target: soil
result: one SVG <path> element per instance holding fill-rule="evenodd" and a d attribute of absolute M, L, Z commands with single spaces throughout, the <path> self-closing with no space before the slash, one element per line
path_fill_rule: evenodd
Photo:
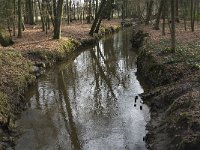
<path fill-rule="evenodd" d="M 171 53 L 170 48 L 170 42 L 168 36 L 160 38 L 157 35 L 159 31 L 150 31 L 150 27 L 145 27 L 144 31 L 149 32 L 150 37 L 146 39 L 144 47 L 139 50 L 139 55 L 137 63 L 138 65 L 138 74 L 144 77 L 145 81 L 152 86 L 141 95 L 143 99 L 151 108 L 151 121 L 147 124 L 148 133 L 145 139 L 149 149 L 154 150 L 200 150 L 200 101 L 199 103 L 200 95 L 200 71 L 199 67 L 200 61 L 199 57 L 200 57 L 198 42 L 196 38 L 192 38 L 198 31 L 188 34 L 190 39 L 187 43 L 183 43 L 179 42 L 175 53 Z M 185 37 L 179 36 L 181 32 L 185 35 L 184 30 L 182 31 L 179 27 L 177 30 L 177 41 L 184 41 Z"/>

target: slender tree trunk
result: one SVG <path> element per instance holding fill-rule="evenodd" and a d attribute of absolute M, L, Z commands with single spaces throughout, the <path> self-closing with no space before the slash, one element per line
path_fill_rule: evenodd
<path fill-rule="evenodd" d="M 36 1 L 36 0 L 33 2 L 35 3 L 34 8 L 35 18 L 35 22 L 37 25 L 38 21 L 38 7 Z"/>
<path fill-rule="evenodd" d="M 95 14 L 95 6 L 94 8 L 95 4 L 95 0 L 92 0 L 92 20 L 94 18 Z"/>
<path fill-rule="evenodd" d="M 25 0 L 24 2 L 24 6 L 25 10 L 23 14 L 25 24 L 28 24 L 29 22 L 29 16 L 28 18 L 29 12 L 29 0 Z"/>
<path fill-rule="evenodd" d="M 166 35 L 165 31 L 166 17 L 166 10 L 167 6 L 165 5 L 163 9 L 163 14 L 162 15 L 163 21 L 162 34 L 162 35 Z"/>
<path fill-rule="evenodd" d="M 69 0 L 69 19 L 71 23 L 72 21 L 72 10 L 71 12 L 72 8 L 72 0 Z"/>
<path fill-rule="evenodd" d="M 53 0 L 53 11 L 54 17 L 58 16 L 57 15 L 57 9 L 56 0 Z M 54 19 L 55 19 L 55 18 L 54 18 Z"/>
<path fill-rule="evenodd" d="M 91 20 L 92 12 L 92 5 L 91 0 L 89 0 L 89 6 L 88 10 L 87 23 L 90 24 L 91 24 Z"/>
<path fill-rule="evenodd" d="M 96 0 L 96 5 L 95 12 L 95 16 L 96 18 L 96 14 L 98 13 L 98 5 L 99 1 L 97 0 Z"/>
<path fill-rule="evenodd" d="M 175 4 L 176 8 L 176 22 L 179 23 L 180 22 L 179 17 L 179 0 L 176 0 L 176 6 Z"/>
<path fill-rule="evenodd" d="M 18 38 L 22 38 L 22 11 L 21 4 L 21 0 L 18 0 Z"/>
<path fill-rule="evenodd" d="M 161 0 L 160 3 L 157 16 L 155 26 L 154 24 L 154 29 L 157 30 L 159 30 L 159 27 L 161 15 L 163 10 L 163 6 L 165 5 L 165 0 Z"/>
<path fill-rule="evenodd" d="M 100 18 L 98 22 L 95 30 L 94 33 L 98 33 L 102 19 Z"/>
<path fill-rule="evenodd" d="M 70 13 L 69 6 L 69 2 L 70 1 L 66 0 L 67 13 L 67 23 L 70 24 Z"/>
<path fill-rule="evenodd" d="M 193 33 L 195 29 L 195 24 L 196 12 L 197 4 L 197 0 L 191 0 L 191 28 Z"/>
<path fill-rule="evenodd" d="M 124 0 L 125 2 L 125 18 L 129 17 L 128 16 L 128 8 L 127 10 L 128 4 L 128 0 Z"/>
<path fill-rule="evenodd" d="M 199 8 L 200 10 L 199 6 L 200 2 L 198 0 L 197 3 L 196 7 L 198 8 L 196 8 L 197 12 L 197 26 L 199 23 Z"/>
<path fill-rule="evenodd" d="M 77 3 L 77 9 L 76 7 L 77 16 L 77 20 L 81 20 L 80 19 L 79 7 L 79 3 Z"/>
<path fill-rule="evenodd" d="M 82 23 L 84 23 L 85 17 L 85 11 L 83 7 L 82 14 Z"/>
<path fill-rule="evenodd" d="M 13 0 L 14 6 L 13 4 L 14 10 L 13 23 L 13 36 L 17 35 L 16 34 L 16 29 L 15 25 L 16 19 L 16 0 Z"/>
<path fill-rule="evenodd" d="M 75 2 L 73 5 L 73 19 L 76 20 L 76 13 Z"/>
<path fill-rule="evenodd" d="M 50 19 L 54 28 L 54 19 L 53 14 L 52 7 L 48 1 L 46 0 L 47 6 L 47 11 L 49 15 L 48 16 L 49 26 L 50 28 Z"/>
<path fill-rule="evenodd" d="M 186 32 L 187 29 L 187 24 L 186 20 L 187 10 L 187 3 L 185 1 L 183 5 L 184 5 L 183 16 L 184 14 L 184 26 Z"/>
<path fill-rule="evenodd" d="M 191 29 L 193 33 L 194 31 L 194 26 L 193 22 L 194 22 L 193 14 L 194 8 L 194 0 L 191 0 L 191 7 L 190 11 L 191 21 Z"/>
<path fill-rule="evenodd" d="M 172 21 L 171 25 L 172 23 L 171 28 L 171 48 L 172 52 L 175 52 L 176 47 L 176 43 L 175 39 L 176 41 L 175 36 L 175 0 L 171 0 L 171 23 Z"/>
<path fill-rule="evenodd" d="M 48 30 L 50 30 L 50 18 L 48 14 L 47 18 L 47 22 Z"/>
<path fill-rule="evenodd" d="M 42 12 L 42 7 L 41 9 L 42 5 L 40 2 L 40 0 L 37 0 L 38 4 L 38 6 L 41 18 L 42 26 L 42 31 L 45 31 L 45 25 L 44 16 Z M 43 1 L 42 2 L 43 4 Z"/>
<path fill-rule="evenodd" d="M 124 3 L 123 1 L 122 10 L 122 20 L 126 19 L 125 18 L 125 14 L 124 7 Z"/>
<path fill-rule="evenodd" d="M 145 25 L 148 25 L 152 15 L 153 3 L 155 2 L 153 0 L 149 0 L 151 1 L 147 3 L 147 13 L 146 18 Z"/>
<path fill-rule="evenodd" d="M 92 25 L 91 29 L 89 33 L 91 35 L 93 35 L 94 31 L 95 33 L 98 32 L 98 28 L 99 20 L 101 22 L 102 13 L 105 11 L 104 9 L 106 5 L 107 0 L 106 2 L 106 0 L 102 0 L 97 14 L 96 15 L 95 19 Z"/>

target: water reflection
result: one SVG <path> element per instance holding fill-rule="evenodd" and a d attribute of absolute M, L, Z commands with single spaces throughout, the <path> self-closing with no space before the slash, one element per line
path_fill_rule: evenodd
<path fill-rule="evenodd" d="M 81 149 L 80 143 L 78 138 L 76 126 L 74 120 L 73 121 L 72 109 L 69 99 L 67 91 L 67 89 L 63 75 L 63 72 L 59 72 L 58 75 L 58 88 L 60 93 L 59 96 L 59 100 L 61 105 L 60 105 L 62 116 L 63 114 L 63 118 L 65 121 L 65 125 L 68 132 L 70 136 L 71 142 L 73 146 L 74 149 L 77 150 Z M 64 111 L 63 104 L 66 108 L 67 112 Z M 62 95 L 64 99 L 64 103 L 62 100 Z M 67 118 L 65 114 L 69 115 L 68 116 Z M 65 119 L 68 118 L 68 121 Z"/>
<path fill-rule="evenodd" d="M 130 36 L 130 31 L 128 30 L 114 35 L 99 42 L 93 47 L 82 53 L 77 57 L 71 58 L 71 61 L 61 64 L 47 73 L 45 77 L 39 79 L 35 86 L 26 96 L 29 101 L 27 105 L 28 109 L 23 113 L 21 118 L 18 122 L 18 125 L 24 132 L 18 141 L 15 150 L 28 149 L 52 149 L 75 150 L 83 149 L 88 150 L 103 150 L 142 149 L 146 149 L 143 141 L 143 137 L 146 133 L 145 127 L 147 119 L 149 121 L 149 111 L 146 105 L 143 105 L 143 111 L 138 108 L 142 105 L 138 100 L 137 105 L 139 107 L 134 107 L 134 100 L 135 96 L 143 92 L 143 90 L 138 81 L 135 74 L 137 69 L 135 64 L 136 58 L 136 54 L 130 51 L 130 46 L 129 42 Z"/>

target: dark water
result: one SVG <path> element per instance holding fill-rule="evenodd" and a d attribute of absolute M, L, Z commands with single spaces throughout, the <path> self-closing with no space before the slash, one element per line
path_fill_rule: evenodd
<path fill-rule="evenodd" d="M 145 126 L 150 117 L 148 107 L 140 102 L 140 97 L 137 101 L 136 107 L 134 107 L 135 100 L 135 96 L 143 92 L 143 90 L 135 74 L 137 70 L 136 65 L 136 54 L 129 49 L 131 49 L 130 40 L 131 30 L 128 29 L 101 40 L 93 47 L 83 52 L 77 57 L 54 68 L 47 72 L 45 76 L 40 78 L 34 87 L 26 95 L 28 102 L 26 111 L 22 113 L 21 119 L 17 121 L 17 125 L 23 132 L 21 136 L 18 140 L 15 149 L 18 150 L 77 150 L 81 149 L 86 150 L 146 150 L 143 138 L 146 133 Z M 142 105 L 142 110 L 139 109 Z"/>

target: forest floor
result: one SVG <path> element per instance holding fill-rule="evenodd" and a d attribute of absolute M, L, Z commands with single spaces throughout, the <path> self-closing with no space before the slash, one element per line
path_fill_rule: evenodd
<path fill-rule="evenodd" d="M 56 40 L 52 39 L 53 33 L 52 29 L 49 30 L 48 33 L 42 32 L 41 25 L 33 25 L 35 26 L 26 25 L 26 29 L 23 33 L 23 37 L 21 38 L 13 37 L 14 45 L 7 47 L 0 47 L 0 71 L 1 69 L 0 78 L 0 149 L 3 149 L 8 146 L 12 146 L 14 143 L 14 138 L 15 134 L 9 130 L 15 127 L 14 121 L 18 115 L 23 109 L 23 104 L 26 102 L 23 99 L 23 94 L 26 90 L 29 85 L 33 84 L 37 76 L 48 66 L 49 66 L 55 62 L 60 61 L 66 59 L 71 54 L 79 50 L 81 46 L 88 46 L 92 44 L 96 41 L 96 37 L 89 36 L 89 32 L 92 24 L 82 24 L 78 22 L 74 22 L 69 25 L 62 25 L 62 40 Z M 95 36 L 101 37 L 106 34 L 110 34 L 119 30 L 121 26 L 121 20 L 116 19 L 109 21 L 103 21 L 100 30 L 99 34 Z M 11 118 L 10 123 L 8 129 L 7 123 L 9 118 Z"/>
<path fill-rule="evenodd" d="M 162 30 L 152 30 L 152 26 L 143 27 L 144 31 L 149 33 L 149 36 L 146 40 L 138 59 L 138 72 L 145 78 L 148 83 L 152 85 L 151 89 L 145 91 L 145 93 L 141 95 L 143 98 L 149 105 L 151 109 L 151 120 L 148 124 L 148 128 L 149 132 L 146 139 L 149 149 L 156 150 L 178 149 L 179 150 L 199 150 L 200 148 L 200 109 L 200 54 L 200 26 L 196 26 L 195 32 L 191 32 L 189 28 L 186 32 L 182 23 L 177 24 L 177 29 L 176 37 L 177 41 L 176 48 L 176 52 L 172 54 L 170 47 L 170 38 L 169 29 L 166 33 L 166 36 L 162 36 Z"/>
<path fill-rule="evenodd" d="M 25 25 L 26 29 L 23 32 L 23 37 L 21 38 L 13 37 L 14 45 L 8 47 L 5 49 L 12 49 L 26 51 L 26 50 L 39 49 L 45 49 L 52 50 L 57 49 L 57 48 L 59 44 L 59 40 L 56 40 L 52 39 L 53 33 L 53 29 L 48 30 L 47 35 L 44 31 L 43 33 L 42 30 L 41 25 Z M 62 32 L 61 34 L 62 38 L 70 38 L 79 42 L 86 39 L 90 39 L 93 38 L 89 35 L 90 27 L 91 29 L 91 24 L 87 24 L 85 21 L 83 25 L 81 22 L 74 22 L 68 25 L 65 21 L 62 26 Z M 121 25 L 121 20 L 119 19 L 114 19 L 109 21 L 107 20 L 103 20 L 100 29 L 100 34 L 105 34 L 105 30 L 109 29 L 111 27 L 115 29 L 120 27 Z M 1 45 L 0 48 L 2 48 Z"/>
<path fill-rule="evenodd" d="M 200 24 L 195 24 L 195 32 L 192 32 L 190 27 L 190 23 L 188 21 L 187 25 L 187 29 L 186 31 L 183 22 L 181 21 L 180 23 L 176 24 L 176 37 L 177 43 L 182 43 L 180 44 L 184 45 L 188 43 L 194 42 L 198 42 L 200 38 Z M 149 33 L 150 35 L 150 39 L 155 42 L 156 41 L 160 41 L 161 39 L 170 40 L 170 31 L 168 26 L 166 24 L 166 27 L 165 36 L 162 35 L 162 27 L 160 27 L 160 30 L 153 30 L 153 26 L 151 25 L 147 25 L 149 26 L 141 26 L 140 29 L 141 27 L 144 31 Z"/>

